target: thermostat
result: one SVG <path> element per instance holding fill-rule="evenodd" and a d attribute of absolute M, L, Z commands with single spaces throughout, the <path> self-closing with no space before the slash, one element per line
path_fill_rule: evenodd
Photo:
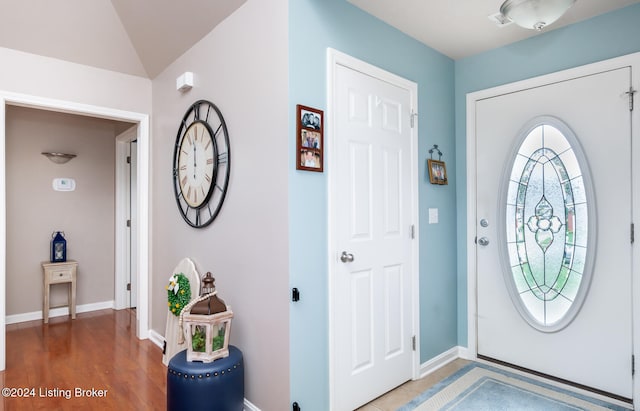
<path fill-rule="evenodd" d="M 76 187 L 76 183 L 74 179 L 70 178 L 54 178 L 53 181 L 52 185 L 54 190 L 57 191 L 74 191 Z"/>

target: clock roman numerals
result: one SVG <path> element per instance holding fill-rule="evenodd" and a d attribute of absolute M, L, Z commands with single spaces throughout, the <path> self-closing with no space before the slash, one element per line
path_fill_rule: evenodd
<path fill-rule="evenodd" d="M 195 103 L 193 106 L 194 120 L 199 120 L 200 118 L 200 110 L 201 104 L 199 103 Z"/>

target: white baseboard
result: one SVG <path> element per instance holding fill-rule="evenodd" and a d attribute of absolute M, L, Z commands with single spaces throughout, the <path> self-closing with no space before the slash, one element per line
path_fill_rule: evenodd
<path fill-rule="evenodd" d="M 5 318 L 6 325 L 11 324 L 43 319 L 43 311 L 36 311 L 34 312 L 24 313 L 20 314 L 8 315 Z M 105 309 L 114 309 L 114 300 L 80 305 L 76 305 L 76 313 L 81 313 L 95 311 Z M 69 307 L 60 307 L 56 308 L 50 309 L 49 314 L 49 318 L 69 315 Z"/>
<path fill-rule="evenodd" d="M 161 349 L 163 349 L 165 340 L 163 336 L 154 330 L 149 330 L 149 339 L 156 345 Z"/>
<path fill-rule="evenodd" d="M 459 357 L 466 360 L 473 361 L 477 360 L 477 354 L 472 350 L 466 347 L 462 347 L 458 346 L 459 352 Z"/>
<path fill-rule="evenodd" d="M 433 372 L 458 358 L 464 358 L 461 354 L 462 350 L 467 350 L 465 347 L 456 346 L 437 356 L 427 361 L 420 366 L 420 378 L 421 378 Z"/>
<path fill-rule="evenodd" d="M 244 411 L 261 411 L 260 409 L 245 398 L 244 401 Z"/>

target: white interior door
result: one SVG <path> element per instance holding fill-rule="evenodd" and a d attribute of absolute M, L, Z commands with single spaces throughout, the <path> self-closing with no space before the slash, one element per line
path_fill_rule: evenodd
<path fill-rule="evenodd" d="M 137 149 L 137 141 L 133 140 L 130 144 L 130 182 L 129 186 L 130 192 L 130 243 L 129 273 L 130 295 L 129 306 L 133 308 L 137 307 L 138 275 L 138 251 L 137 247 L 138 227 L 138 218 L 137 214 L 138 206 L 138 202 L 137 193 L 138 189 L 137 176 L 138 176 L 137 161 L 138 150 Z"/>
<path fill-rule="evenodd" d="M 624 93 L 630 88 L 631 70 L 626 67 L 477 101 L 476 106 L 477 166 L 477 308 L 478 354 L 533 370 L 626 398 L 632 398 L 631 357 L 632 353 L 631 254 L 630 229 L 631 215 L 631 117 L 628 98 Z M 586 194 L 575 187 L 571 191 L 571 205 L 561 198 L 552 205 L 551 180 L 563 168 L 552 166 L 553 152 L 541 151 L 542 157 L 515 154 L 526 124 L 539 115 L 555 116 L 574 133 L 586 160 L 580 169 L 585 180 Z M 569 311 L 577 313 L 571 322 L 554 317 L 557 303 L 568 307 L 579 295 L 552 294 L 564 280 L 549 281 L 547 276 L 556 275 L 566 264 L 569 281 L 588 278 L 589 264 L 593 268 L 590 287 L 580 289 L 585 297 L 581 307 L 579 302 Z M 533 271 L 532 255 L 539 252 L 547 272 L 537 286 L 529 287 L 527 281 L 509 283 L 514 273 L 523 272 L 521 279 L 534 278 L 536 274 L 526 277 L 525 265 Z M 551 326 L 526 322 L 527 311 L 518 302 L 528 300 L 536 307 L 541 307 L 538 314 L 549 319 Z M 522 187 L 522 209 L 509 215 L 507 207 L 517 208 L 509 194 L 510 187 Z M 531 175 L 512 171 L 513 160 L 522 163 L 532 161 Z M 580 229 L 578 223 L 588 215 L 573 214 L 586 203 L 590 212 L 588 225 Z M 548 259 L 557 245 L 562 261 L 555 263 Z M 541 189 L 534 189 L 534 173 L 542 175 Z M 515 234 L 509 231 L 509 220 L 521 229 Z M 588 173 L 591 177 L 593 198 L 589 199 Z M 545 162 L 549 163 L 547 176 L 541 170 Z M 571 181 L 581 173 L 569 171 Z M 559 159 L 563 149 L 554 149 Z M 566 168 L 576 167 L 567 159 Z"/>
<path fill-rule="evenodd" d="M 332 267 L 332 373 L 333 381 L 332 410 L 352 410 L 413 377 L 412 337 L 413 333 L 412 283 L 416 269 L 414 244 L 418 240 L 412 239 L 412 224 L 416 223 L 414 215 L 416 163 L 414 159 L 415 141 L 410 119 L 416 90 L 394 84 L 338 64 L 335 69 L 334 90 L 334 171 L 332 203 L 335 260 Z"/>

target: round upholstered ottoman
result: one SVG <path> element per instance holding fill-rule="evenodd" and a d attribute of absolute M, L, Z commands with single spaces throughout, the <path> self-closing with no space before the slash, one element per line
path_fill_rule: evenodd
<path fill-rule="evenodd" d="M 167 411 L 197 410 L 220 411 L 242 411 L 244 402 L 244 372 L 242 352 L 234 346 L 229 345 L 229 357 L 216 360 L 210 363 L 190 362 L 186 361 L 186 349 L 178 353 L 168 363 L 167 383 Z"/>

